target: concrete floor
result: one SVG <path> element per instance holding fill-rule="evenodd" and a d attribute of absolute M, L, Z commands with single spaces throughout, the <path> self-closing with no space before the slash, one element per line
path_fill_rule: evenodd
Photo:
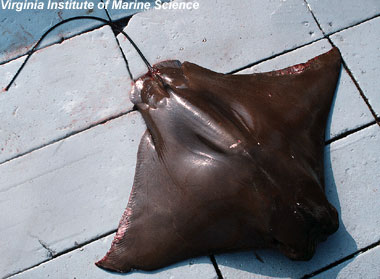
<path fill-rule="evenodd" d="M 193 259 L 153 272 L 135 272 L 123 275 L 109 273 L 99 269 L 93 263 L 104 255 L 108 249 L 120 217 L 127 203 L 132 184 L 138 144 L 145 127 L 139 113 L 133 112 L 128 93 L 132 86 L 116 37 L 109 27 L 77 22 L 52 35 L 40 50 L 32 56 L 9 91 L 0 93 L 0 250 L 0 278 L 217 278 L 216 270 L 209 257 Z M 135 41 L 152 64 L 167 59 L 188 60 L 219 72 L 251 73 L 277 69 L 305 61 L 330 49 L 333 44 L 339 48 L 345 61 L 327 127 L 325 157 L 326 191 L 329 200 L 340 212 L 340 229 L 318 248 L 313 260 L 306 262 L 293 262 L 275 251 L 261 250 L 238 253 L 215 255 L 218 270 L 224 278 L 299 278 L 306 276 L 317 278 L 380 278 L 380 128 L 376 121 L 380 114 L 380 2 L 376 0 L 287 0 L 253 1 L 202 0 L 199 9 L 180 11 L 154 9 L 134 15 L 125 30 Z M 0 10 L 0 88 L 6 87 L 25 58 L 24 54 L 48 26 L 60 20 L 56 11 L 19 12 Z M 117 38 L 129 61 L 133 73 L 136 77 L 146 71 L 141 60 L 121 34 Z M 108 11 L 113 20 L 119 19 L 137 11 Z M 86 13 L 63 11 L 64 18 Z M 105 11 L 92 11 L 95 15 L 107 18 Z M 63 42 L 56 44 L 63 37 Z"/>

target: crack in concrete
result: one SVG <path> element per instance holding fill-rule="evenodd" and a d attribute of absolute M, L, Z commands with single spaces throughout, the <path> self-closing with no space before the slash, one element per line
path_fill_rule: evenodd
<path fill-rule="evenodd" d="M 38 239 L 38 241 L 45 250 L 46 248 L 47 252 L 48 258 L 53 258 L 56 253 L 56 251 L 50 248 L 47 243 L 46 243 L 40 239 Z"/>
<path fill-rule="evenodd" d="M 36 239 L 42 247 L 46 250 L 47 250 L 47 258 L 48 260 L 51 259 L 57 254 L 55 250 L 51 249 L 47 243 L 42 240 L 36 235 L 32 234 L 31 232 L 27 232 L 27 235 L 34 239 Z"/>

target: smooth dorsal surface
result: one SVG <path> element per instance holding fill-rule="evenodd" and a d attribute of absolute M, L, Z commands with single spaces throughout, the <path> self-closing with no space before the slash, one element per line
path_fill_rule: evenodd
<path fill-rule="evenodd" d="M 317 244 L 338 229 L 338 218 L 336 210 L 327 200 L 324 191 L 324 169 L 323 162 L 325 127 L 340 71 L 341 59 L 338 49 L 334 49 L 305 63 L 273 72 L 244 75 L 220 74 L 188 62 L 167 61 L 154 65 L 154 71 L 138 78 L 130 97 L 141 113 L 147 125 L 147 130 L 141 140 L 139 148 L 134 183 L 130 197 L 111 248 L 104 258 L 97 263 L 98 267 L 126 273 L 132 269 L 153 270 L 187 258 L 215 253 L 256 248 L 275 248 L 293 260 L 309 260 L 313 255 Z"/>

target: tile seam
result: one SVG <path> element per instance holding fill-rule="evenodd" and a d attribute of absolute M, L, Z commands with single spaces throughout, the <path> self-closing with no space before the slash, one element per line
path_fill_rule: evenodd
<path fill-rule="evenodd" d="M 372 115 L 376 123 L 380 126 L 380 123 L 377 115 L 375 111 L 370 104 L 369 101 L 364 92 L 360 86 L 358 82 L 349 68 L 346 62 L 342 56 L 342 62 L 343 66 L 353 82 L 359 93 L 361 97 L 366 104 Z M 335 45 L 329 37 L 328 39 L 332 45 L 336 47 Z"/>
<path fill-rule="evenodd" d="M 214 268 L 217 275 L 217 278 L 220 279 L 224 279 L 220 269 L 219 268 L 219 267 L 216 260 L 214 255 L 212 254 L 213 255 L 209 255 L 209 258 Z"/>
<path fill-rule="evenodd" d="M 22 153 L 0 162 L 0 166 L 3 164 L 28 154 L 50 145 L 60 141 L 68 138 L 72 136 L 83 132 L 95 127 L 123 116 L 131 112 L 136 111 L 133 108 L 132 110 L 110 117 L 103 121 L 89 126 L 83 129 L 76 131 L 74 131 L 64 136 L 58 138 Z M 324 35 L 323 37 L 312 41 L 289 50 L 286 50 L 280 53 L 262 59 L 250 64 L 229 72 L 226 74 L 233 74 L 263 62 L 280 56 L 324 39 L 327 39 L 332 46 L 336 46 L 329 37 L 330 36 L 325 34 L 306 0 L 304 1 L 307 7 L 318 27 Z M 379 119 L 373 109 L 370 105 L 366 97 L 363 92 L 344 60 L 343 61 L 343 65 L 346 71 L 354 83 L 360 94 L 362 98 L 366 104 L 375 120 L 374 120 L 380 127 Z M 327 141 L 326 140 L 326 145 L 343 138 L 354 133 L 363 129 L 373 124 L 373 121 L 357 128 L 350 130 L 339 135 Z M 120 45 L 116 35 L 113 33 L 116 41 L 121 52 L 127 68 L 128 70 L 128 63 L 123 51 Z M 72 38 L 95 30 L 105 26 L 105 24 L 98 27 L 87 31 L 73 36 Z M 107 10 L 106 9 L 106 14 L 110 21 L 112 20 Z M 130 18 L 134 17 L 131 14 Z M 129 18 L 126 17 L 122 19 Z"/>
<path fill-rule="evenodd" d="M 114 230 L 109 231 L 89 240 L 86 241 L 78 245 L 74 246 L 52 255 L 52 256 L 34 265 L 28 267 L 16 272 L 9 274 L 4 277 L 2 277 L 2 279 L 6 279 L 16 275 L 18 275 L 25 272 L 29 270 L 37 267 L 50 261 L 60 257 L 66 254 L 77 250 L 83 248 L 83 247 L 101 239 L 116 233 L 117 229 L 112 229 Z"/>
<path fill-rule="evenodd" d="M 109 26 L 107 25 L 102 23 L 98 23 L 100 24 L 98 27 L 98 25 L 89 29 L 85 29 L 85 30 L 79 33 L 68 37 L 64 37 L 59 40 L 55 42 L 42 47 L 37 48 L 36 51 L 42 50 L 49 47 L 56 45 L 59 45 L 66 41 L 87 33 L 97 30 L 105 26 Z M 11 62 L 21 58 L 24 56 L 28 55 L 31 50 L 35 44 L 37 42 L 33 42 L 32 47 L 27 51 L 10 59 L 3 61 L 0 62 L 0 66 L 6 65 L 7 64 Z"/>
<path fill-rule="evenodd" d="M 120 42 L 116 35 L 114 30 L 111 28 L 116 42 L 120 51 L 126 66 L 127 71 L 129 74 L 132 80 L 133 80 L 133 76 L 132 75 L 129 67 L 129 63 L 123 50 L 120 44 Z M 134 15 L 129 15 L 131 16 L 124 17 L 117 21 L 116 22 L 120 21 L 127 20 L 127 25 L 123 27 L 121 27 L 119 28 L 124 30 L 128 25 L 130 20 L 133 16 Z M 105 9 L 105 12 L 110 22 L 115 23 L 111 17 L 107 9 Z M 103 0 L 100 1 L 104 2 Z"/>
<path fill-rule="evenodd" d="M 338 141 L 347 137 L 355 133 L 365 129 L 372 126 L 376 124 L 376 121 L 374 120 L 370 122 L 356 128 L 349 130 L 338 135 L 326 141 L 325 142 L 325 146 L 337 141 Z"/>
<path fill-rule="evenodd" d="M 239 72 L 247 69 L 257 65 L 264 62 L 275 58 L 286 54 L 304 47 L 325 39 L 327 39 L 325 37 L 321 37 L 321 38 L 316 39 L 291 49 L 285 50 L 276 54 L 260 59 L 254 62 L 250 63 L 246 65 L 233 70 L 225 73 L 226 74 L 235 74 Z"/>
<path fill-rule="evenodd" d="M 100 23 L 100 25 L 89 29 L 87 29 L 80 33 L 76 34 L 72 36 L 66 37 L 61 40 L 51 44 L 38 48 L 38 50 L 44 49 L 51 46 L 60 44 L 65 41 L 81 35 L 87 33 L 94 31 L 108 25 Z M 255 62 L 248 64 L 253 66 L 264 61 L 269 60 L 286 53 L 297 49 L 301 47 L 306 46 L 310 44 L 326 38 L 325 36 L 321 38 L 317 39 L 299 46 L 271 56 L 266 57 L 259 60 L 261 62 Z M 330 36 L 345 30 L 352 28 L 376 18 L 380 17 L 380 13 L 371 17 L 357 22 L 357 23 L 344 27 L 332 32 L 326 33 L 326 36 Z M 9 59 L 0 62 L 0 66 L 4 65 L 20 58 L 28 54 L 28 51 Z M 246 69 L 246 67 L 252 67 L 250 66 L 243 66 L 243 67 L 233 70 L 227 73 L 234 73 L 238 71 Z M 124 20 L 129 17 L 132 17 L 133 15 L 121 18 L 120 20 Z"/>
<path fill-rule="evenodd" d="M 380 240 L 377 241 L 350 254 L 330 264 L 315 271 L 311 273 L 306 274 L 300 279 L 304 279 L 311 278 L 336 266 L 349 260 L 354 258 L 359 255 L 368 251 L 379 246 L 380 246 Z"/>
<path fill-rule="evenodd" d="M 327 34 L 324 32 L 306 0 L 304 0 L 323 35 L 323 37 L 312 41 L 289 50 L 267 57 L 243 67 L 229 72 L 229 74 L 235 73 L 263 62 L 285 54 L 311 44 L 324 39 L 327 39 L 331 45 L 336 46 L 329 37 L 339 32 L 349 29 L 378 17 L 380 17 L 380 14 L 361 21 L 349 26 Z M 374 112 L 362 90 L 347 65 L 345 61 L 343 61 L 343 66 L 350 76 L 358 90 L 362 98 L 363 98 L 375 119 L 375 120 L 356 129 L 351 130 L 327 141 L 326 140 L 326 145 L 346 137 L 370 126 L 376 123 L 380 125 L 379 120 L 375 112 Z M 86 131 L 90 129 L 123 116 L 136 110 L 131 110 L 109 118 L 99 123 L 93 124 L 82 130 L 76 131 L 26 152 L 4 161 L 0 163 L 0 165 L 33 152 L 40 149 L 75 135 Z M 77 246 L 70 248 L 58 253 L 50 258 L 35 265 L 15 273 L 8 275 L 3 278 L 7 278 L 22 273 L 54 259 L 81 248 L 82 247 L 114 233 L 117 230 L 113 230 L 87 241 Z M 342 263 L 380 245 L 380 241 L 378 241 L 353 253 L 325 267 L 306 275 L 301 278 L 310 278 Z M 57 44 L 61 44 L 64 41 L 101 28 L 107 26 L 104 24 L 99 25 L 69 37 L 67 37 L 60 41 L 50 44 L 38 49 L 43 49 Z M 209 257 L 214 267 L 219 279 L 223 279 L 221 272 L 218 266 L 214 255 L 210 255 Z M 0 66 L 15 60 L 27 54 L 27 52 L 9 60 L 0 62 Z M 114 36 L 128 68 L 128 63 L 115 33 Z M 106 11 L 107 16 L 111 22 L 113 22 L 107 10 Z"/>
<path fill-rule="evenodd" d="M 380 17 L 380 14 L 378 14 L 373 16 L 357 22 L 357 23 L 344 27 L 341 28 L 335 31 L 331 32 L 327 32 L 326 35 L 329 36 L 333 35 L 340 32 L 344 31 L 357 26 L 370 21 L 376 18 Z"/>
<path fill-rule="evenodd" d="M 98 126 L 106 124 L 106 123 L 124 116 L 137 110 L 133 108 L 133 109 L 118 114 L 110 117 L 106 119 L 88 126 L 84 128 L 79 130 L 73 131 L 65 135 L 52 140 L 48 142 L 33 148 L 29 149 L 29 150 L 12 157 L 0 162 L 0 166 L 11 161 L 29 154 L 56 143 L 86 131 Z"/>
<path fill-rule="evenodd" d="M 344 58 L 342 56 L 342 63 L 343 67 L 346 71 L 350 77 L 358 91 L 361 97 L 366 104 L 371 113 L 374 118 L 375 122 L 380 126 L 380 122 L 378 120 L 376 113 L 370 104 L 367 97 L 365 96 L 364 92 L 361 87 L 360 87 L 358 82 L 349 68 Z M 311 8 L 311 7 L 307 1 L 308 0 L 303 0 L 312 16 L 318 27 L 323 34 L 325 39 L 327 39 L 331 45 L 339 49 L 330 38 L 331 34 L 328 35 L 322 28 L 314 13 Z M 361 24 L 362 23 L 359 23 L 354 26 Z M 371 19 L 378 17 L 376 16 Z"/>
<path fill-rule="evenodd" d="M 326 144 L 329 144 L 333 142 L 344 138 L 356 132 L 376 124 L 380 126 L 379 119 L 374 111 L 370 105 L 365 95 L 352 73 L 349 69 L 345 61 L 342 56 L 342 63 L 343 67 L 350 77 L 358 91 L 361 97 L 365 102 L 375 120 L 365 125 L 353 130 L 349 133 L 344 134 L 333 139 Z M 380 246 L 380 240 L 375 242 L 346 256 L 315 271 L 311 273 L 305 274 L 301 279 L 311 278 L 319 274 L 335 267 L 342 263 L 355 257 L 360 254 L 365 252 L 378 246 Z M 321 27 L 321 26 L 313 12 L 310 5 L 308 4 L 307 0 L 303 0 L 306 4 L 316 23 L 326 39 L 327 39 L 332 46 L 337 47 L 333 42 L 330 37 L 332 35 L 338 32 L 343 31 L 341 30 L 336 32 L 332 34 L 327 35 Z M 354 26 L 361 24 L 379 16 L 378 15 L 371 18 L 356 24 Z"/>

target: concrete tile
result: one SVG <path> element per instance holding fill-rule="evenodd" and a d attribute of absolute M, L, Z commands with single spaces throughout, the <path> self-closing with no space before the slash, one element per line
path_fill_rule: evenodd
<path fill-rule="evenodd" d="M 340 227 L 338 231 L 318 246 L 315 256 L 308 262 L 297 262 L 289 260 L 278 252 L 266 250 L 258 250 L 257 252 L 264 262 L 257 260 L 253 251 L 242 253 L 225 254 L 216 256 L 217 263 L 225 279 L 232 278 L 238 279 L 243 278 L 288 278 L 298 278 L 317 270 L 380 239 L 380 210 L 380 184 L 380 174 L 378 170 L 380 166 L 380 128 L 375 124 L 369 127 L 326 146 L 325 153 L 326 195 L 331 203 L 337 208 L 340 218 Z M 371 275 L 373 271 L 369 270 L 362 274 L 364 279 Z M 341 265 L 340 269 L 350 263 L 347 262 Z"/>
<path fill-rule="evenodd" d="M 326 141 L 343 133 L 354 129 L 373 121 L 372 115 L 369 109 L 361 97 L 359 92 L 351 79 L 345 70 L 342 68 L 341 76 L 340 78 L 330 114 L 326 130 Z M 306 46 L 298 49 L 259 64 L 238 73 L 241 74 L 248 74 L 258 72 L 264 72 L 281 69 L 299 63 L 303 63 L 312 58 L 326 52 L 331 49 L 330 43 L 326 40 L 321 40 Z"/>
<path fill-rule="evenodd" d="M 354 259 L 350 260 L 348 264 L 344 263 L 318 275 L 317 277 L 321 278 L 330 279 L 359 278 L 374 279 L 378 279 L 380 274 L 380 264 L 379 266 L 380 258 L 380 247 L 378 246 L 364 253 L 358 255 Z"/>
<path fill-rule="evenodd" d="M 377 18 L 364 23 L 331 36 L 332 41 L 338 46 L 342 53 L 343 57 L 352 73 L 359 84 L 365 95 L 368 99 L 370 104 L 378 116 L 380 116 L 380 94 L 379 90 L 380 84 L 379 74 L 380 68 L 380 18 Z"/>
<path fill-rule="evenodd" d="M 27 56 L 23 56 L 18 59 L 13 60 L 3 65 L 0 65 L 0 95 L 5 93 L 2 90 L 12 79 L 25 59 L 26 57 Z"/>
<path fill-rule="evenodd" d="M 48 29 L 62 20 L 76 16 L 89 15 L 107 18 L 105 11 L 95 8 L 92 10 L 85 10 L 65 9 L 59 10 L 47 9 L 47 0 L 41 0 L 37 2 L 44 3 L 44 9 L 40 10 L 36 9 L 24 9 L 18 12 L 14 9 L 1 9 L 0 42 L 0 63 L 7 61 L 25 54 Z M 62 25 L 54 31 L 42 42 L 41 46 L 46 46 L 58 42 L 63 38 L 68 38 L 101 25 L 101 23 L 91 20 L 81 20 Z M 100 0 L 88 1 L 93 2 L 96 6 Z M 76 2 L 84 2 L 84 0 L 80 0 Z"/>
<path fill-rule="evenodd" d="M 108 118 L 130 110 L 132 106 L 128 94 L 131 88 L 131 84 L 124 61 L 111 29 L 107 26 L 65 41 L 61 44 L 48 47 L 41 50 L 34 54 L 23 69 L 13 85 L 7 92 L 0 92 L 0 113 L 2 120 L 0 127 L 0 163 L 17 155 L 22 154 L 40 146 L 104 120 Z M 0 88 L 4 88 L 24 57 L 0 66 L 0 71 L 6 75 L 0 75 Z"/>
<path fill-rule="evenodd" d="M 77 278 L 83 279 L 87 278 L 96 279 L 114 279 L 112 278 L 139 279 L 151 278 L 158 279 L 191 279 L 195 278 L 210 279 L 216 279 L 216 274 L 215 270 L 208 257 L 203 257 L 181 262 L 159 270 L 151 272 L 134 271 L 127 274 L 120 274 L 107 272 L 95 266 L 93 263 L 101 258 L 110 246 L 113 236 L 112 235 L 94 242 L 79 249 L 73 251 L 27 271 L 11 277 L 9 279 L 51 278 Z"/>
<path fill-rule="evenodd" d="M 153 64 L 163 60 L 171 59 L 186 60 L 220 72 L 228 72 L 277 53 L 287 50 L 320 38 L 322 35 L 306 6 L 303 0 L 248 1 L 242 0 L 235 1 L 225 0 L 212 0 L 208 1 L 200 1 L 200 9 L 186 10 L 152 10 L 138 14 L 132 18 L 125 30 L 135 41 L 149 61 Z M 124 36 L 118 35 L 122 46 L 131 64 L 133 75 L 138 76 L 146 72 L 146 68 L 137 54 L 126 41 Z"/>
<path fill-rule="evenodd" d="M 142 118 L 136 111 L 73 136 L 8 162 L 0 165 L 0 252 L 3 256 L 0 262 L 0 277 L 16 272 L 39 263 L 50 258 L 52 254 L 58 253 L 116 229 L 120 218 L 127 204 L 133 181 L 138 145 L 145 128 Z M 42 246 L 49 247 L 49 251 Z"/>
<path fill-rule="evenodd" d="M 363 0 L 359 1 L 353 0 L 307 0 L 314 14 L 325 33 L 329 34 L 336 31 L 353 25 L 357 23 L 372 17 L 376 15 L 380 15 L 380 2 L 377 0 Z"/>

